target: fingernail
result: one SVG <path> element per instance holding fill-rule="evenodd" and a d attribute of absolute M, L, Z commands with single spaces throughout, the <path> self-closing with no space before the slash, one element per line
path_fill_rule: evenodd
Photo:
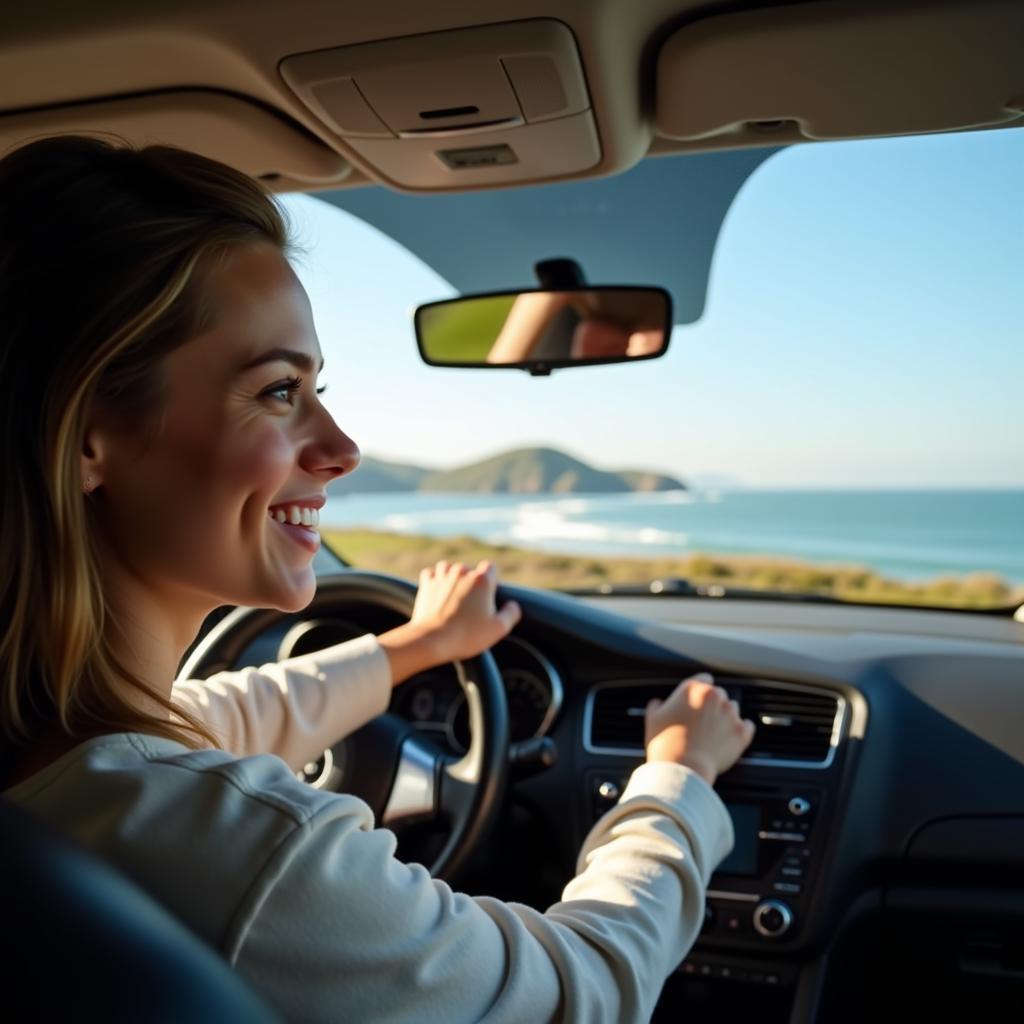
<path fill-rule="evenodd" d="M 708 672 L 701 672 L 692 676 L 691 678 L 707 683 L 713 683 L 713 676 Z"/>

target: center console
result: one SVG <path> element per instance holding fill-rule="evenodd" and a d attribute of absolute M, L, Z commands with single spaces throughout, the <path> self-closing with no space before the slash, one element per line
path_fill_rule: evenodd
<path fill-rule="evenodd" d="M 732 819 L 735 840 L 732 850 L 713 873 L 707 887 L 704 924 L 694 946 L 666 985 L 654 1020 L 669 1019 L 682 1006 L 691 1021 L 741 1019 L 754 1012 L 763 1024 L 787 1021 L 804 981 L 804 966 L 814 961 L 815 940 L 824 901 L 816 898 L 818 887 L 829 884 L 822 877 L 846 757 L 845 734 L 849 722 L 846 693 L 833 687 L 716 675 L 716 680 L 740 706 L 742 716 L 758 724 L 754 741 L 738 762 L 714 786 Z M 589 825 L 618 801 L 632 772 L 643 758 L 643 710 L 651 697 L 664 699 L 676 683 L 656 678 L 598 679 L 592 683 L 584 712 L 580 755 L 584 770 L 586 808 L 584 824 Z"/>
<path fill-rule="evenodd" d="M 825 791 L 818 787 L 793 785 L 776 785 L 720 790 L 735 829 L 735 848 L 716 870 L 708 890 L 706 923 L 702 934 L 728 944 L 751 947 L 770 946 L 785 938 L 794 938 L 799 934 L 809 900 L 821 843 L 815 827 L 824 807 Z"/>
<path fill-rule="evenodd" d="M 713 875 L 708 889 L 702 943 L 744 951 L 771 950 L 790 945 L 799 936 L 807 913 L 825 833 L 817 828 L 825 807 L 826 790 L 820 786 L 778 783 L 722 786 L 717 789 L 734 824 L 735 842 L 733 849 Z M 628 773 L 594 772 L 590 779 L 593 815 L 602 813 L 617 800 L 628 778 Z"/>

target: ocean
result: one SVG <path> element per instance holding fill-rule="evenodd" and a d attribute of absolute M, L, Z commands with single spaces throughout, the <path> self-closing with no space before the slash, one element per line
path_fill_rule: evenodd
<path fill-rule="evenodd" d="M 818 491 L 749 491 L 668 492 L 597 495 L 356 494 L 330 498 L 320 517 L 324 526 L 357 527 L 440 536 L 471 535 L 485 541 L 551 551 L 636 556 L 681 555 L 693 552 L 775 555 L 822 563 L 862 565 L 907 580 L 978 572 L 995 573 L 1014 583 L 1024 583 L 1024 490 Z"/>

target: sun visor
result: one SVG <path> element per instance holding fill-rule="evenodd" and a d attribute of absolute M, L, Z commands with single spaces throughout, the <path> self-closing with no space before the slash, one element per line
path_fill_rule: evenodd
<path fill-rule="evenodd" d="M 180 146 L 218 160 L 265 181 L 276 190 L 291 184 L 328 186 L 343 180 L 351 169 L 342 157 L 290 120 L 255 103 L 233 95 L 203 90 L 181 90 L 143 96 L 86 103 L 0 117 L 0 144 L 5 152 L 32 139 L 65 133 L 113 134 L 137 145 L 156 143 Z"/>
<path fill-rule="evenodd" d="M 406 190 L 451 190 L 477 186 L 514 184 L 562 177 L 597 165 L 600 149 L 578 50 L 569 27 L 553 19 L 536 20 L 418 35 L 290 56 L 279 65 L 283 78 L 321 123 L 360 159 L 374 177 Z"/>
<path fill-rule="evenodd" d="M 669 139 L 719 141 L 747 139 L 753 146 L 775 141 L 842 139 L 937 132 L 1024 122 L 1024 4 L 1019 0 L 976 0 L 955 4 L 874 5 L 828 2 L 722 15 L 689 24 L 672 34 L 661 49 L 657 64 L 656 132 Z"/>

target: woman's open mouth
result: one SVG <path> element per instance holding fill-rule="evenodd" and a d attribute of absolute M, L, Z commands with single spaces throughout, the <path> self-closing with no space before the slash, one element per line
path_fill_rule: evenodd
<path fill-rule="evenodd" d="M 305 504 L 283 504 L 268 508 L 268 515 L 276 527 L 295 541 L 315 553 L 320 546 L 319 523 L 319 509 Z"/>

